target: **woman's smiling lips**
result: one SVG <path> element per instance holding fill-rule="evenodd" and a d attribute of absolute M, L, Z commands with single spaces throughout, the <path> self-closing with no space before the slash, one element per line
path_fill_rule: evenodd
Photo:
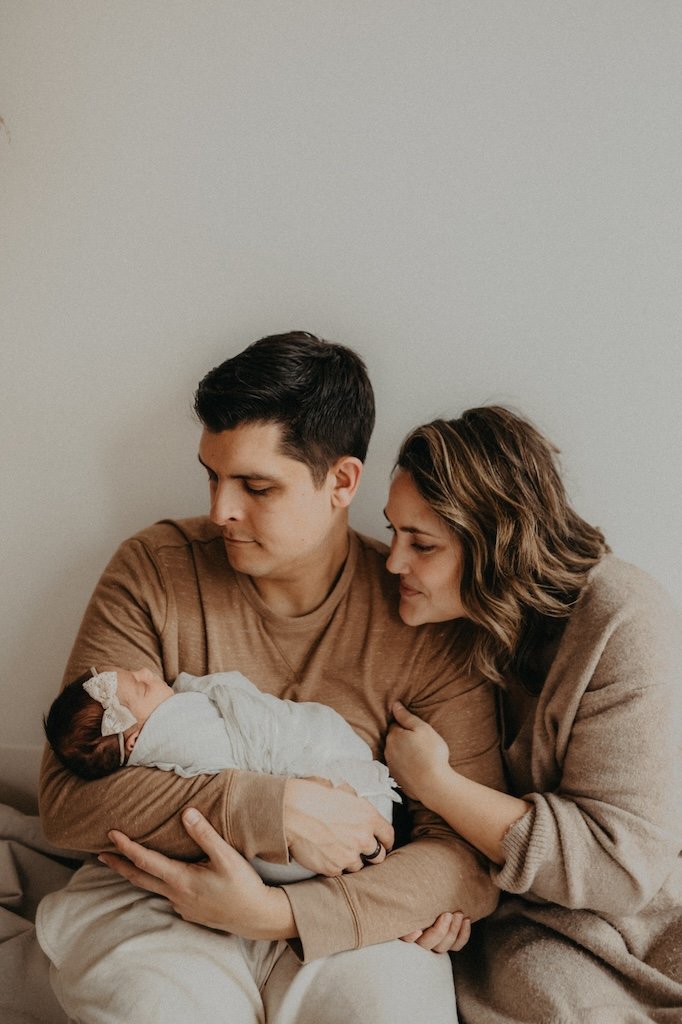
<path fill-rule="evenodd" d="M 409 586 L 401 580 L 399 589 L 401 597 L 405 597 L 407 598 L 416 596 L 420 594 L 421 592 Z"/>

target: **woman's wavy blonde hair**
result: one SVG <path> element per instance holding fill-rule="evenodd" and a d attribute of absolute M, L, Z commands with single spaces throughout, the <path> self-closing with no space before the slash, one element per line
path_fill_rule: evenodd
<path fill-rule="evenodd" d="M 558 449 L 527 420 L 500 405 L 469 409 L 456 420 L 438 420 L 415 429 L 405 438 L 395 465 L 410 474 L 421 496 L 457 535 L 463 546 L 463 573 L 460 596 L 470 621 L 462 624 L 455 656 L 459 668 L 501 683 L 510 670 L 533 689 L 533 666 L 540 648 L 570 613 L 590 570 L 609 549 L 600 530 L 584 521 L 570 506 L 557 466 Z"/>

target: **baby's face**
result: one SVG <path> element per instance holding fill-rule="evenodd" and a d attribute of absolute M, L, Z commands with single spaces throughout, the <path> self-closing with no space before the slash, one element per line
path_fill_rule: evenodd
<path fill-rule="evenodd" d="M 116 668 L 117 678 L 117 693 L 119 701 L 128 708 L 134 714 L 139 726 L 143 725 L 154 710 L 162 703 L 174 694 L 171 687 L 162 679 L 147 669 L 133 671 Z"/>

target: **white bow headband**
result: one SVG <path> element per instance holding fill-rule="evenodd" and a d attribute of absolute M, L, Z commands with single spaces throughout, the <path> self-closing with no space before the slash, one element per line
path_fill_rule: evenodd
<path fill-rule="evenodd" d="M 120 759 L 120 765 L 124 765 L 125 753 L 124 732 L 136 723 L 136 719 L 132 712 L 121 704 L 117 695 L 117 673 L 110 671 L 98 673 L 95 668 L 91 668 L 93 676 L 83 684 L 84 690 L 104 708 L 101 727 L 102 736 L 117 734 L 119 739 Z"/>

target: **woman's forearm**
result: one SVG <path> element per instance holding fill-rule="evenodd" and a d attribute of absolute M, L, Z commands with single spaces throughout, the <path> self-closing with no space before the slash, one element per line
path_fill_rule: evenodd
<path fill-rule="evenodd" d="M 471 780 L 448 767 L 439 776 L 429 788 L 422 802 L 441 817 L 459 834 L 498 866 L 504 863 L 505 857 L 502 846 L 502 841 L 510 826 L 520 819 L 533 806 L 526 801 L 498 791 Z"/>
<path fill-rule="evenodd" d="M 389 730 L 385 746 L 385 755 L 392 774 L 404 791 L 445 820 L 455 831 L 497 865 L 505 862 L 502 841 L 510 826 L 521 818 L 532 807 L 529 803 L 469 779 L 452 768 L 449 763 L 450 750 L 447 743 L 431 726 L 409 711 L 398 701 L 391 707 L 396 721 Z"/>

